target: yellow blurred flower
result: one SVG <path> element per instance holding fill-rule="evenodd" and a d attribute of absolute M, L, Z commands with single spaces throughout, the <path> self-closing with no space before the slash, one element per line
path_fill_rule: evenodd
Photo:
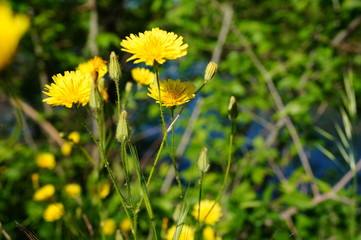
<path fill-rule="evenodd" d="M 193 228 L 193 227 L 187 225 L 183 225 L 180 236 L 179 236 L 178 240 L 194 240 L 194 236 L 195 232 Z M 173 240 L 173 236 L 175 235 L 176 230 L 176 226 L 172 226 L 172 227 L 168 229 L 166 236 L 166 240 Z"/>
<path fill-rule="evenodd" d="M 195 85 L 189 82 L 181 82 L 180 80 L 176 80 L 168 79 L 160 82 L 160 86 L 161 100 L 163 106 L 168 107 L 172 107 L 183 104 L 188 102 L 195 97 Z M 149 91 L 148 96 L 154 99 L 159 103 L 159 94 L 157 82 L 150 84 L 148 89 Z"/>
<path fill-rule="evenodd" d="M 39 174 L 37 173 L 33 173 L 31 176 L 31 178 L 33 185 L 38 185 L 39 183 Z"/>
<path fill-rule="evenodd" d="M 212 227 L 208 226 L 203 229 L 203 239 L 206 240 L 221 240 L 221 238 L 216 236 L 216 234 Z"/>
<path fill-rule="evenodd" d="M 54 204 L 49 204 L 47 208 L 46 208 L 44 212 L 43 217 L 47 222 L 52 222 L 58 220 L 63 216 L 64 212 L 64 207 L 62 203 L 52 203 Z"/>
<path fill-rule="evenodd" d="M 79 196 L 81 192 L 81 186 L 79 184 L 71 183 L 73 184 L 69 184 L 65 185 L 65 190 L 66 194 L 70 197 L 75 198 Z"/>
<path fill-rule="evenodd" d="M 97 75 L 97 79 L 103 78 L 102 77 L 107 73 L 108 69 L 108 68 L 105 61 L 101 58 L 97 56 L 95 56 L 95 57 L 88 61 L 84 63 L 79 64 L 77 68 L 81 73 L 85 75 L 89 74 L 91 75 L 95 74 L 96 77 Z"/>
<path fill-rule="evenodd" d="M 75 143 L 79 143 L 80 141 L 80 136 L 79 132 L 74 131 L 72 132 L 68 135 L 68 139 Z"/>
<path fill-rule="evenodd" d="M 110 191 L 110 185 L 107 183 L 102 183 L 100 187 L 100 189 L 99 196 L 103 199 L 107 197 L 109 195 Z"/>
<path fill-rule="evenodd" d="M 155 74 L 148 69 L 144 68 L 138 68 L 140 67 L 132 69 L 131 73 L 132 77 L 137 83 L 145 85 L 148 85 L 154 82 L 155 78 Z"/>
<path fill-rule="evenodd" d="M 113 235 L 115 231 L 116 227 L 115 221 L 112 219 L 106 219 L 102 224 L 102 230 L 105 235 Z"/>
<path fill-rule="evenodd" d="M 64 143 L 61 147 L 61 152 L 63 156 L 69 156 L 71 154 L 72 148 L 72 143 L 70 142 L 64 142 Z"/>
<path fill-rule="evenodd" d="M 55 188 L 54 185 L 50 184 L 47 184 L 40 188 L 34 193 L 33 198 L 36 201 L 43 201 L 53 196 L 55 192 Z"/>
<path fill-rule="evenodd" d="M 222 210 L 219 204 L 212 200 L 202 200 L 200 203 L 200 212 L 199 219 L 201 222 L 205 222 L 207 224 L 214 224 L 219 221 L 222 215 Z M 196 204 L 193 209 L 192 214 L 197 221 L 198 219 L 199 204 Z M 210 211 L 213 205 L 215 205 L 214 206 L 211 212 Z"/>
<path fill-rule="evenodd" d="M 36 162 L 39 167 L 44 168 L 52 169 L 54 168 L 56 163 L 54 155 L 50 153 L 44 153 L 46 152 L 38 154 L 36 158 Z"/>
<path fill-rule="evenodd" d="M 75 104 L 79 104 L 85 106 L 89 102 L 90 92 L 92 80 L 90 74 L 83 74 L 79 71 L 65 71 L 64 75 L 58 74 L 53 76 L 54 83 L 45 85 L 45 91 L 42 92 L 50 97 L 43 99 L 43 101 L 50 105 L 57 106 L 65 106 L 71 108 Z"/>
<path fill-rule="evenodd" d="M 131 222 L 129 218 L 125 218 L 127 219 L 123 219 L 120 223 L 120 225 L 119 225 L 121 230 L 124 232 L 126 232 L 130 230 L 132 226 Z"/>
<path fill-rule="evenodd" d="M 134 63 L 145 62 L 146 65 L 153 65 L 156 63 L 163 64 L 166 60 L 170 60 L 179 58 L 186 55 L 187 53 L 188 44 L 183 44 L 183 37 L 177 35 L 172 32 L 168 32 L 157 28 L 152 28 L 152 31 L 146 31 L 143 33 L 139 33 L 139 36 L 132 34 L 124 40 L 121 41 L 120 45 L 122 46 L 121 50 L 133 54 L 127 61 L 135 60 Z"/>
<path fill-rule="evenodd" d="M 21 14 L 14 14 L 11 9 L 10 4 L 4 1 L 0 1 L 0 27 L 1 31 L 0 32 L 0 70 L 4 68 L 10 61 L 11 58 L 15 52 L 21 37 L 27 31 L 30 22 L 28 16 Z"/>

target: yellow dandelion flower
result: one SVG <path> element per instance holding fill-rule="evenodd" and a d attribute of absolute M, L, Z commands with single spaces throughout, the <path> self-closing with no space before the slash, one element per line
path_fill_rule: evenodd
<path fill-rule="evenodd" d="M 172 32 L 168 32 L 157 28 L 152 28 L 152 31 L 146 31 L 143 33 L 139 33 L 139 36 L 132 34 L 120 43 L 122 47 L 121 50 L 133 54 L 127 61 L 135 60 L 134 63 L 146 62 L 144 63 L 151 66 L 155 64 L 155 63 L 162 64 L 167 60 L 171 60 L 179 58 L 186 55 L 187 53 L 188 44 L 183 44 L 183 37 L 177 35 Z"/>
<path fill-rule="evenodd" d="M 36 201 L 43 201 L 47 199 L 48 199 L 53 196 L 55 192 L 55 188 L 54 185 L 50 184 L 47 184 L 40 188 L 34 193 L 33 198 Z"/>
<path fill-rule="evenodd" d="M 219 221 L 222 215 L 222 210 L 220 205 L 214 201 L 212 200 L 202 200 L 200 203 L 200 212 L 199 219 L 201 222 L 205 222 L 207 224 L 214 224 Z M 193 209 L 192 214 L 197 221 L 198 219 L 199 204 L 196 204 Z M 214 206 L 211 212 L 210 211 L 213 205 L 215 205 Z"/>
<path fill-rule="evenodd" d="M 49 205 L 48 206 L 44 211 L 43 218 L 48 222 L 52 222 L 58 220 L 63 216 L 64 212 L 64 207 L 62 203 L 54 203 Z"/>
<path fill-rule="evenodd" d="M 161 101 L 163 106 L 168 107 L 172 107 L 183 104 L 188 102 L 195 97 L 195 85 L 189 82 L 181 82 L 180 80 L 176 80 L 168 79 L 168 80 L 160 82 L 160 87 Z M 159 93 L 157 83 L 155 82 L 149 86 L 148 90 L 149 90 L 148 96 L 154 99 L 159 103 Z"/>
<path fill-rule="evenodd" d="M 0 1 L 0 40 L 0 69 L 2 69 L 9 63 L 11 58 L 15 52 L 21 37 L 27 31 L 30 22 L 28 16 L 21 14 L 14 14 L 11 9 L 10 4 L 4 1 Z"/>
<path fill-rule="evenodd" d="M 64 142 L 64 143 L 61 147 L 61 152 L 63 156 L 69 156 L 71 154 L 72 150 L 72 142 Z"/>
<path fill-rule="evenodd" d="M 69 197 L 74 198 L 78 197 L 80 195 L 81 191 L 81 186 L 79 184 L 71 183 L 73 184 L 69 184 L 65 185 L 64 190 L 65 188 L 65 192 Z"/>
<path fill-rule="evenodd" d="M 113 235 L 115 231 L 116 227 L 115 221 L 112 219 L 107 219 L 103 222 L 102 223 L 102 230 L 104 234 L 105 235 Z"/>
<path fill-rule="evenodd" d="M 38 154 L 36 158 L 36 162 L 39 167 L 44 168 L 52 169 L 54 168 L 56 163 L 54 154 L 48 153 L 40 153 L 42 154 Z"/>
<path fill-rule="evenodd" d="M 195 232 L 193 228 L 193 227 L 187 225 L 183 225 L 180 236 L 179 236 L 178 240 L 194 240 L 194 236 Z M 172 227 L 168 229 L 166 236 L 166 240 L 173 240 L 173 236 L 175 235 L 176 230 L 176 226 L 172 226 Z"/>
<path fill-rule="evenodd" d="M 120 223 L 119 226 L 122 231 L 125 232 L 129 231 L 130 230 L 132 226 L 131 222 L 129 218 L 125 218 L 127 219 L 123 219 Z"/>
<path fill-rule="evenodd" d="M 85 75 L 90 74 L 96 74 L 98 80 L 99 79 L 101 78 L 107 73 L 108 69 L 108 68 L 105 61 L 101 58 L 97 56 L 95 56 L 95 57 L 88 61 L 84 63 L 79 64 L 77 68 L 81 73 Z"/>
<path fill-rule="evenodd" d="M 53 76 L 54 83 L 51 83 L 51 85 L 45 85 L 45 89 L 47 92 L 44 91 L 42 92 L 50 97 L 43 99 L 43 101 L 50 105 L 56 106 L 60 106 L 62 105 L 71 108 L 75 104 L 80 104 L 84 106 L 89 102 L 90 92 L 92 80 L 89 74 L 83 74 L 79 71 L 65 71 L 64 75 L 58 74 Z"/>
<path fill-rule="evenodd" d="M 208 226 L 203 229 L 203 234 L 202 232 L 203 238 L 205 240 L 221 240 L 221 238 L 216 236 L 216 234 L 212 227 Z"/>
<path fill-rule="evenodd" d="M 68 135 L 68 139 L 75 143 L 79 143 L 80 141 L 80 136 L 79 132 L 74 131 L 72 132 Z"/>
<path fill-rule="evenodd" d="M 148 85 L 154 82 L 155 78 L 155 74 L 148 69 L 144 68 L 133 68 L 131 72 L 132 77 L 137 83 L 145 85 Z"/>
<path fill-rule="evenodd" d="M 109 195 L 110 191 L 110 185 L 107 183 L 103 183 L 102 185 L 101 183 L 100 189 L 99 196 L 103 199 L 107 197 Z"/>

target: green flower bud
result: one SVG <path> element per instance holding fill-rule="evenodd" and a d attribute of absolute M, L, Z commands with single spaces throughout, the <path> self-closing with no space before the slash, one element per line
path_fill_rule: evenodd
<path fill-rule="evenodd" d="M 109 71 L 109 75 L 112 80 L 115 81 L 119 81 L 119 80 L 121 76 L 121 67 L 117 58 L 117 55 L 116 55 L 113 50 L 110 55 Z"/>
<path fill-rule="evenodd" d="M 102 98 L 98 89 L 97 84 L 93 81 L 92 80 L 91 89 L 89 103 L 89 105 L 93 110 L 101 108 L 102 100 Z"/>
<path fill-rule="evenodd" d="M 228 108 L 228 113 L 229 117 L 231 120 L 235 120 L 238 116 L 238 112 L 239 113 L 237 104 L 236 99 L 234 96 L 231 96 Z"/>
<path fill-rule="evenodd" d="M 208 171 L 209 167 L 209 162 L 207 154 L 208 149 L 205 146 L 202 150 L 202 151 L 198 160 L 198 168 L 204 173 Z"/>
<path fill-rule="evenodd" d="M 124 110 L 123 110 L 120 115 L 119 118 L 116 131 L 116 137 L 117 141 L 122 142 L 127 141 L 130 135 L 130 132 L 127 120 L 127 112 Z"/>
<path fill-rule="evenodd" d="M 209 62 L 206 68 L 204 76 L 204 82 L 206 83 L 212 80 L 214 77 L 218 68 L 218 67 L 217 63 L 213 62 Z"/>

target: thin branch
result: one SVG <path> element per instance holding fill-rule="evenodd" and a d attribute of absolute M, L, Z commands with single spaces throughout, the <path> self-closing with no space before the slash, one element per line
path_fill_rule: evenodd
<path fill-rule="evenodd" d="M 221 29 L 218 36 L 217 43 L 212 55 L 212 61 L 218 63 L 219 63 L 224 44 L 229 33 L 230 28 L 232 20 L 233 14 L 233 9 L 228 5 L 224 5 L 222 6 L 223 14 L 223 19 Z"/>
<path fill-rule="evenodd" d="M 239 40 L 242 45 L 244 46 L 246 53 L 250 58 L 253 63 L 261 74 L 265 80 L 271 94 L 275 102 L 277 110 L 281 112 L 285 112 L 285 106 L 271 76 L 266 69 L 254 52 L 246 39 L 242 33 L 238 29 L 233 23 L 232 25 L 232 30 L 233 32 Z M 303 167 L 307 175 L 312 179 L 314 179 L 314 175 L 309 163 L 309 160 L 303 148 L 300 138 L 296 129 L 292 121 L 287 114 L 284 118 L 285 124 L 289 132 L 294 143 L 299 156 Z M 313 180 L 311 186 L 314 196 L 319 196 L 319 190 L 317 186 Z"/>
<path fill-rule="evenodd" d="M 41 129 L 54 141 L 60 146 L 64 145 L 64 140 L 61 138 L 59 133 L 53 125 L 49 122 L 43 119 L 39 113 L 36 110 L 26 103 L 19 99 L 16 99 L 12 97 L 8 98 L 12 104 L 20 109 L 29 117 L 38 124 Z"/>

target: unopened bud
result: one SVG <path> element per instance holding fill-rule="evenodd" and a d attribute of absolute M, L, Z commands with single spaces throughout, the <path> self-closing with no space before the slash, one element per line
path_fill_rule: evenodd
<path fill-rule="evenodd" d="M 102 98 L 100 94 L 96 83 L 93 80 L 91 87 L 90 97 L 89 102 L 89 106 L 93 109 L 97 109 L 101 108 L 102 100 Z"/>
<path fill-rule="evenodd" d="M 116 137 L 117 141 L 122 142 L 126 141 L 129 137 L 129 128 L 127 120 L 127 112 L 124 110 L 123 110 L 120 115 L 119 118 L 116 131 Z"/>
<path fill-rule="evenodd" d="M 204 173 L 208 171 L 209 166 L 209 162 L 207 154 L 208 149 L 205 146 L 202 150 L 202 151 L 198 160 L 198 168 Z"/>
<path fill-rule="evenodd" d="M 228 113 L 229 117 L 231 120 L 235 120 L 238 116 L 238 112 L 239 113 L 237 104 L 236 99 L 234 96 L 231 96 L 228 108 Z"/>
<path fill-rule="evenodd" d="M 207 66 L 205 71 L 204 78 L 205 83 L 206 83 L 212 80 L 214 77 L 218 68 L 218 67 L 217 63 L 213 62 L 209 62 Z"/>
<path fill-rule="evenodd" d="M 117 55 L 116 55 L 113 50 L 110 55 L 109 72 L 110 78 L 114 81 L 119 81 L 119 80 L 121 76 L 121 67 L 117 58 Z"/>
<path fill-rule="evenodd" d="M 128 94 L 129 93 L 131 92 L 133 85 L 133 83 L 129 81 L 126 83 L 125 90 Z"/>

